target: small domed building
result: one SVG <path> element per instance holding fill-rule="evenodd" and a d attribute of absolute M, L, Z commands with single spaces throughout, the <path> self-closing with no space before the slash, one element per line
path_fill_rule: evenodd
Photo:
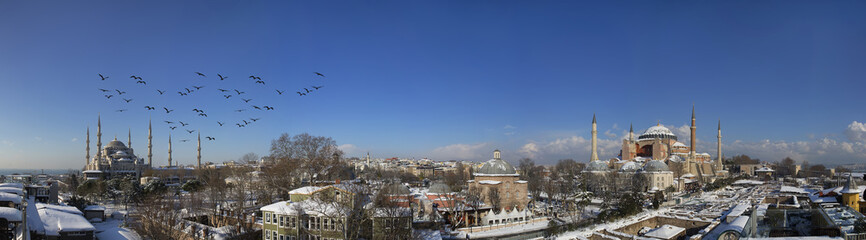
<path fill-rule="evenodd" d="M 501 159 L 500 150 L 494 150 L 494 158 L 481 164 L 473 174 L 474 179 L 469 181 L 469 185 L 470 191 L 477 191 L 481 194 L 481 198 L 488 210 L 482 214 L 481 218 L 480 225 L 491 225 L 521 222 L 525 220 L 531 215 L 527 208 L 529 202 L 527 181 L 519 180 L 519 175 L 514 167 L 507 162 Z M 497 191 L 499 199 L 490 199 L 495 195 L 490 192 Z M 495 206 L 499 206 L 498 210 Z"/>

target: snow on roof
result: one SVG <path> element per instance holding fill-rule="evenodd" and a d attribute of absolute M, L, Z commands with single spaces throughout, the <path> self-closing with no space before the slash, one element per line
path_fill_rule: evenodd
<path fill-rule="evenodd" d="M 2 192 L 0 192 L 0 201 L 9 202 L 11 202 L 15 204 L 21 204 L 22 200 L 22 197 L 18 195 L 10 193 Z"/>
<path fill-rule="evenodd" d="M 763 168 L 756 169 L 755 172 L 774 172 L 774 170 L 773 170 L 768 167 L 761 167 Z"/>
<path fill-rule="evenodd" d="M 85 170 L 87 171 L 83 171 L 83 173 L 102 173 L 102 171 L 98 170 Z"/>
<path fill-rule="evenodd" d="M 798 187 L 786 186 L 781 186 L 780 191 L 781 192 L 789 193 L 808 194 L 808 192 L 803 189 Z"/>
<path fill-rule="evenodd" d="M 525 183 L 529 182 L 528 181 L 522 180 L 518 180 L 514 182 L 517 183 L 522 183 L 520 184 Z"/>
<path fill-rule="evenodd" d="M 20 196 L 22 196 L 24 195 L 24 191 L 20 188 L 10 187 L 0 187 L 0 192 L 3 192 L 16 194 Z"/>
<path fill-rule="evenodd" d="M 11 187 L 15 188 L 22 189 L 25 187 L 23 183 L 0 183 L 0 187 Z"/>
<path fill-rule="evenodd" d="M 51 204 L 35 203 L 36 209 L 42 210 L 43 209 L 49 209 L 55 211 L 60 211 L 72 214 L 80 215 L 84 215 L 83 214 L 80 210 L 75 207 L 71 206 L 67 206 L 55 205 Z"/>
<path fill-rule="evenodd" d="M 305 186 L 307 187 L 303 187 L 299 188 L 289 191 L 289 194 L 310 194 L 321 189 L 322 189 L 322 187 L 310 186 Z"/>
<path fill-rule="evenodd" d="M 81 215 L 69 212 L 68 210 L 64 210 L 63 206 L 57 206 L 61 208 L 50 207 L 38 208 L 38 220 L 41 220 L 42 230 L 43 228 L 46 236 L 60 236 L 60 232 L 70 232 L 91 231 L 95 230 L 94 226 Z M 28 222 L 34 220 L 36 219 L 28 219 Z M 45 205 L 43 204 L 37 204 L 37 209 L 39 205 Z M 53 207 L 58 205 L 49 205 Z"/>
<path fill-rule="evenodd" d="M 284 215 L 303 215 L 303 214 L 319 216 L 340 216 L 348 213 L 348 209 L 342 208 L 335 204 L 327 202 L 323 202 L 317 199 L 308 199 L 301 202 L 282 201 L 262 207 L 261 210 Z"/>
<path fill-rule="evenodd" d="M 105 207 L 97 205 L 89 205 L 84 208 L 84 211 L 105 211 L 106 209 Z"/>
<path fill-rule="evenodd" d="M 684 232 L 685 230 L 686 229 L 681 227 L 670 225 L 665 224 L 665 225 L 647 232 L 644 236 L 657 238 L 664 239 L 671 239 L 676 236 Z"/>
<path fill-rule="evenodd" d="M 481 184 L 488 184 L 493 185 L 500 184 L 501 182 L 501 181 L 485 180 L 480 180 L 482 181 L 477 181 Z"/>
<path fill-rule="evenodd" d="M 738 180 L 733 183 L 733 185 L 762 185 L 765 183 L 761 181 L 749 180 L 741 179 L 743 180 Z"/>
<path fill-rule="evenodd" d="M 22 220 L 22 214 L 20 210 L 14 208 L 4 207 L 0 207 L 0 218 L 6 219 L 7 221 L 12 222 L 21 222 Z"/>

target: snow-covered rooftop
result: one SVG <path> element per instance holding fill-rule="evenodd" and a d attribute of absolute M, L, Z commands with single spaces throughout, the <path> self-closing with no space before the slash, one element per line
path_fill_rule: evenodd
<path fill-rule="evenodd" d="M 676 236 L 684 232 L 687 229 L 680 227 L 666 224 L 648 232 L 643 236 L 664 239 L 671 239 Z"/>
<path fill-rule="evenodd" d="M 22 220 L 22 214 L 20 210 L 14 208 L 4 207 L 0 207 L 0 218 L 6 219 L 7 221 L 12 222 L 21 222 Z"/>
<path fill-rule="evenodd" d="M 321 189 L 321 187 L 313 186 L 307 186 L 299 188 L 289 191 L 289 194 L 310 194 Z"/>

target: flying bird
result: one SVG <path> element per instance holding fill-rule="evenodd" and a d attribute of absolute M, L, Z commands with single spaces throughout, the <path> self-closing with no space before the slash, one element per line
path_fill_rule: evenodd
<path fill-rule="evenodd" d="M 260 79 L 262 78 L 258 77 L 252 75 L 248 77 L 255 80 L 262 80 Z"/>
<path fill-rule="evenodd" d="M 184 140 L 180 140 L 180 142 L 187 142 L 190 140 L 186 139 L 182 139 Z"/>
<path fill-rule="evenodd" d="M 223 126 L 224 123 L 218 121 L 216 122 L 220 125 L 218 126 Z"/>
<path fill-rule="evenodd" d="M 201 113 L 197 115 L 207 117 L 207 114 L 203 113 Z"/>
<path fill-rule="evenodd" d="M 169 128 L 172 130 L 176 129 L 178 127 L 174 126 L 170 126 Z"/>
<path fill-rule="evenodd" d="M 110 77 L 104 76 L 101 74 L 97 74 L 100 76 L 101 80 L 105 80 L 109 78 Z"/>
<path fill-rule="evenodd" d="M 158 89 L 157 90 L 161 96 L 162 95 L 166 92 Z"/>
<path fill-rule="evenodd" d="M 250 118 L 250 120 L 252 120 L 254 122 L 259 120 L 262 118 Z"/>
<path fill-rule="evenodd" d="M 229 77 L 224 77 L 220 74 L 218 74 L 218 78 L 219 76 L 220 80 L 224 80 L 225 79 Z"/>
<path fill-rule="evenodd" d="M 317 72 L 313 72 L 317 75 L 322 77 L 326 77 L 321 73 Z"/>
<path fill-rule="evenodd" d="M 215 140 L 215 138 L 213 137 L 207 136 L 206 138 L 209 140 Z"/>
<path fill-rule="evenodd" d="M 240 123 L 236 123 L 237 126 L 239 127 L 243 127 L 246 125 L 241 125 Z"/>
<path fill-rule="evenodd" d="M 246 125 L 250 123 L 250 122 L 245 121 L 247 120 L 241 120 L 245 123 L 243 124 Z"/>
<path fill-rule="evenodd" d="M 206 77 L 205 74 L 204 74 L 200 72 L 194 72 L 198 75 L 204 77 Z"/>
<path fill-rule="evenodd" d="M 223 96 L 227 99 L 231 97 L 233 95 L 225 95 Z"/>
<path fill-rule="evenodd" d="M 222 92 L 227 92 L 231 90 L 221 89 L 217 89 Z"/>
<path fill-rule="evenodd" d="M 269 106 L 262 106 L 267 110 L 274 110 L 274 108 Z"/>
<path fill-rule="evenodd" d="M 128 109 L 120 109 L 115 111 L 119 112 L 123 112 L 127 110 Z"/>
<path fill-rule="evenodd" d="M 252 100 L 253 99 L 243 99 L 242 97 L 242 100 L 246 103 Z"/>
<path fill-rule="evenodd" d="M 116 92 L 118 92 L 118 95 L 122 95 L 122 94 L 126 93 L 126 92 L 115 89 Z"/>
<path fill-rule="evenodd" d="M 178 91 L 178 93 L 182 96 L 184 96 L 188 94 L 186 93 L 185 93 Z"/>
<path fill-rule="evenodd" d="M 295 92 L 299 94 L 299 96 L 307 95 L 305 93 L 297 92 Z"/>
<path fill-rule="evenodd" d="M 188 88 L 183 88 L 188 92 L 186 93 L 190 93 L 193 91 Z"/>
<path fill-rule="evenodd" d="M 239 95 L 245 93 L 245 92 L 240 91 L 236 89 L 233 90 Z"/>
<path fill-rule="evenodd" d="M 239 109 L 234 111 L 238 112 L 242 112 L 246 110 L 244 109 Z"/>
<path fill-rule="evenodd" d="M 165 123 L 170 124 L 174 124 L 174 122 L 168 121 L 164 121 Z"/>
<path fill-rule="evenodd" d="M 190 125 L 188 123 L 184 123 L 181 121 L 178 122 L 183 126 L 185 126 Z"/>
<path fill-rule="evenodd" d="M 109 92 L 112 90 L 102 89 L 100 88 L 99 90 L 103 92 Z"/>
<path fill-rule="evenodd" d="M 155 110 L 155 107 L 147 106 L 144 107 L 148 110 Z"/>
<path fill-rule="evenodd" d="M 141 80 L 140 80 L 135 83 L 138 83 L 145 84 L 146 86 L 146 82 Z"/>
<path fill-rule="evenodd" d="M 194 130 L 185 130 L 189 133 L 192 133 L 196 131 Z"/>
<path fill-rule="evenodd" d="M 122 99 L 128 103 L 132 101 L 134 99 L 126 99 L 124 98 Z"/>
<path fill-rule="evenodd" d="M 195 108 L 191 111 L 202 113 L 205 111 L 201 110 Z"/>
<path fill-rule="evenodd" d="M 254 105 L 252 107 L 259 110 L 263 110 L 259 107 Z"/>
<path fill-rule="evenodd" d="M 197 90 L 198 90 L 206 86 L 192 86 Z"/>
<path fill-rule="evenodd" d="M 165 109 L 166 113 L 170 113 L 171 112 L 175 110 L 171 110 L 166 107 L 164 107 L 164 111 Z"/>
<path fill-rule="evenodd" d="M 139 80 L 143 80 L 141 79 L 143 78 L 133 75 L 131 76 L 130 77 L 130 78 Z"/>
<path fill-rule="evenodd" d="M 307 92 L 305 93 L 309 93 L 311 91 L 309 89 L 305 88 L 303 89 Z"/>
<path fill-rule="evenodd" d="M 281 95 L 285 92 L 283 91 L 281 91 L 277 89 L 274 89 L 279 93 L 277 94 Z"/>
<path fill-rule="evenodd" d="M 109 99 L 114 95 L 103 95 L 108 99 Z"/>
<path fill-rule="evenodd" d="M 312 86 L 313 88 L 317 90 L 323 87 L 324 86 Z"/>
<path fill-rule="evenodd" d="M 264 85 L 266 83 L 263 81 L 259 80 L 254 83 L 260 83 Z"/>

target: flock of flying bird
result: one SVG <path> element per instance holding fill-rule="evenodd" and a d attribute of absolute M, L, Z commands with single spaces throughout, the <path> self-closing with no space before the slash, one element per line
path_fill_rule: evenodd
<path fill-rule="evenodd" d="M 266 105 L 258 105 L 250 104 L 253 99 L 250 94 L 235 88 L 230 89 L 216 88 L 220 95 L 227 100 L 234 98 L 240 98 L 244 104 L 248 104 L 249 108 L 241 108 L 233 111 L 239 113 L 249 110 L 268 111 L 276 110 L 274 106 Z M 130 103 L 135 99 L 126 97 L 127 92 L 120 89 L 110 89 L 98 88 L 106 99 L 111 100 L 112 97 L 121 98 L 126 105 Z M 185 129 L 191 123 L 182 121 L 174 121 L 164 120 L 170 130 L 174 130 L 178 127 L 183 127 L 190 135 L 197 130 Z M 178 89 L 177 94 L 182 97 L 201 91 L 207 87 L 203 85 L 199 86 L 193 85 L 194 86 Z M 322 88 L 324 86 L 314 86 L 316 85 L 295 92 L 301 97 L 306 96 Z M 261 118 L 251 118 L 242 119 L 238 122 L 233 124 L 239 128 L 243 128 L 252 123 L 261 120 Z M 266 86 L 266 82 L 260 76 L 250 75 L 248 80 L 254 85 Z M 196 107 L 191 109 L 195 116 L 206 118 L 209 116 L 204 109 Z M 135 85 L 146 86 L 147 82 L 140 76 L 132 75 L 128 77 L 133 80 Z M 177 109 L 171 109 L 167 106 L 162 106 L 160 110 L 164 110 L 166 117 Z M 144 105 L 145 111 L 156 111 L 158 106 Z M 207 75 L 200 72 L 195 72 L 195 75 L 200 78 L 207 79 Z M 168 93 L 168 90 L 156 89 L 156 94 L 161 95 Z M 230 78 L 217 73 L 220 82 L 225 81 Z M 111 78 L 102 74 L 98 74 L 102 82 Z M 313 72 L 316 78 L 320 77 L 324 79 L 325 75 L 318 72 Z M 274 89 L 278 95 L 282 95 L 287 91 L 278 89 Z M 218 126 L 222 127 L 227 122 L 217 121 Z M 216 140 L 216 138 L 211 136 L 206 136 L 206 140 Z M 123 112 L 128 111 L 128 109 L 118 109 L 117 112 Z M 180 141 L 185 142 L 189 141 L 187 138 Z"/>

